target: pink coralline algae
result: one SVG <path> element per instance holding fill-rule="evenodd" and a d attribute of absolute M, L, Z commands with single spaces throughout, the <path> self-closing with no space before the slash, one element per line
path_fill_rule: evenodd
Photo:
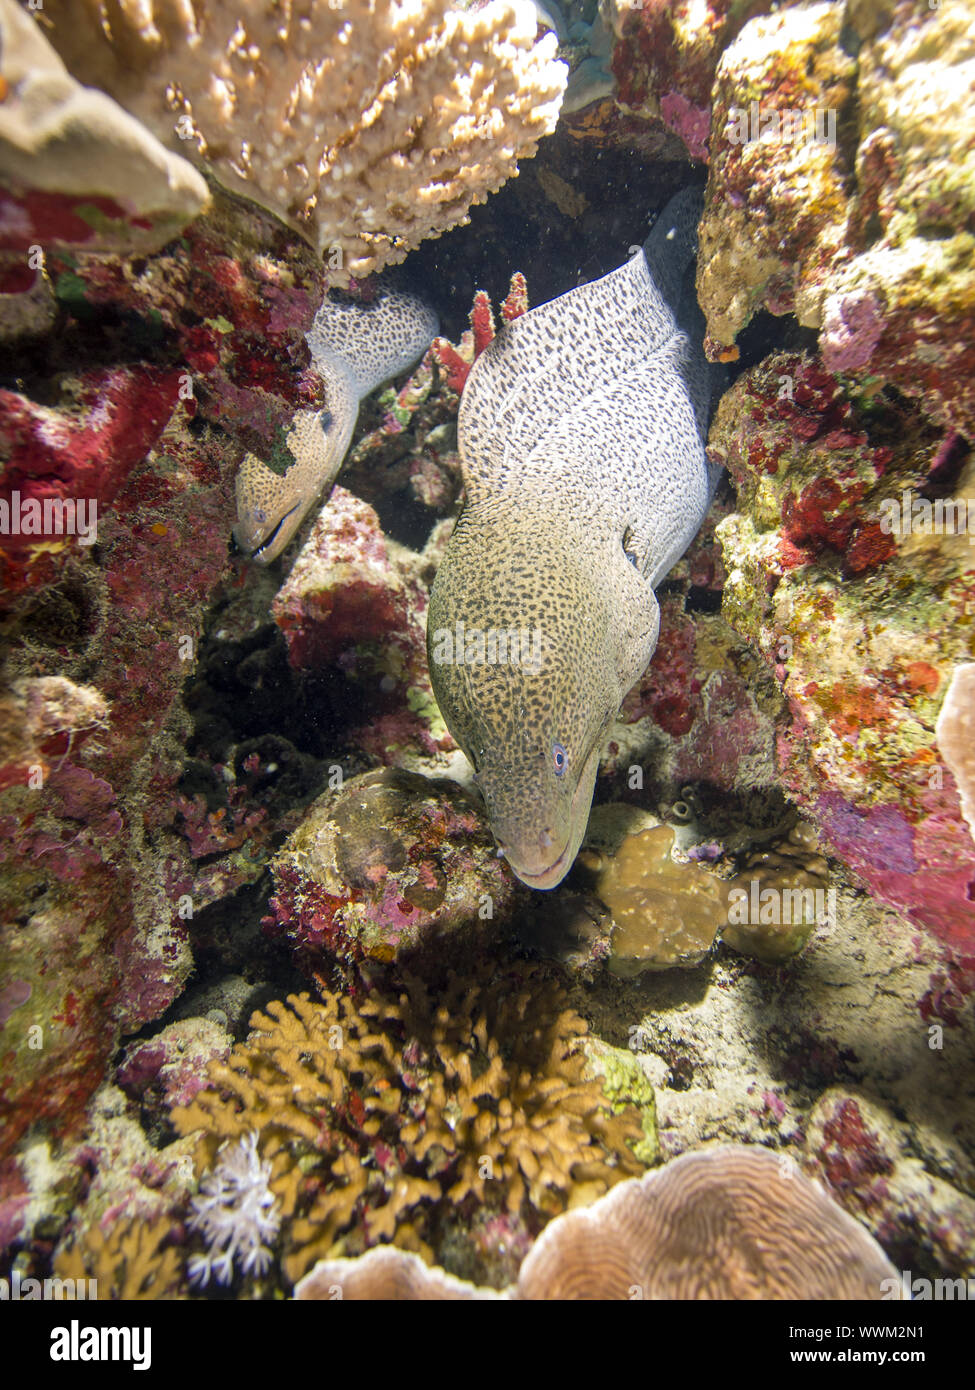
<path fill-rule="evenodd" d="M 320 298 L 324 272 L 310 251 L 283 235 L 270 218 L 237 206 L 222 208 L 220 230 L 204 219 L 161 251 L 135 261 L 45 248 L 45 267 L 61 313 L 63 349 L 52 343 L 54 375 L 37 389 L 0 393 L 0 500 L 27 499 L 89 501 L 97 507 L 97 544 L 80 544 L 78 535 L 6 534 L 2 557 L 3 606 L 12 639 L 8 657 L 9 688 L 0 694 L 0 819 L 4 832 L 4 920 L 0 948 L 4 977 L 21 982 L 24 999 L 7 1017 L 0 1064 L 4 1152 L 35 1124 L 65 1142 L 78 1132 L 120 1036 L 159 1016 L 183 990 L 192 966 L 188 937 L 195 903 L 210 900 L 217 879 L 210 859 L 249 852 L 265 835 L 261 808 L 233 802 L 214 822 L 177 789 L 185 757 L 182 688 L 194 668 L 205 610 L 232 573 L 228 543 L 234 519 L 233 478 L 244 450 L 273 436 L 274 422 L 315 397 L 302 331 Z M 246 224 L 238 258 L 226 250 L 235 219 Z M 224 416 L 223 386 L 243 421 Z M 58 350 L 72 367 L 56 370 Z M 242 876 L 225 874 L 231 891 Z"/>
<path fill-rule="evenodd" d="M 320 515 L 287 580 L 273 601 L 272 616 L 284 635 L 291 666 L 308 674 L 335 664 L 362 689 L 375 715 L 375 727 L 361 731 L 368 750 L 383 761 L 397 761 L 403 750 L 413 748 L 429 755 L 451 745 L 434 707 L 426 665 L 423 617 L 428 599 L 425 587 L 391 556 L 375 510 L 338 486 Z"/>
<path fill-rule="evenodd" d="M 708 0 L 702 7 L 687 0 L 643 0 L 638 4 L 617 3 L 615 33 L 619 36 L 612 54 L 612 69 L 617 83 L 617 103 L 628 115 L 660 120 L 682 140 L 691 159 L 707 161 L 712 86 L 720 56 L 749 18 L 770 8 L 769 0 Z"/>
<path fill-rule="evenodd" d="M 971 1278 L 975 1270 L 972 1254 L 975 1244 L 975 1206 L 970 1197 L 936 1174 L 937 1165 L 919 1162 L 909 1130 L 864 1094 L 833 1088 L 824 1093 L 808 1117 L 804 1145 L 810 1165 L 849 1213 L 866 1224 L 901 1269 L 920 1258 L 944 1272 Z"/>
<path fill-rule="evenodd" d="M 875 293 L 867 290 L 841 297 L 835 297 L 828 302 L 822 331 L 821 344 L 824 364 L 831 373 L 848 372 L 867 366 L 883 331 L 883 309 Z"/>

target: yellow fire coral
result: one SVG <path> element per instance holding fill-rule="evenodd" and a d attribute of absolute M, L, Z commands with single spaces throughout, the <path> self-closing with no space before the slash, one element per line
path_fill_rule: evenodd
<path fill-rule="evenodd" d="M 303 994 L 254 1014 L 250 1038 L 209 1070 L 210 1087 L 172 1115 L 179 1132 L 201 1131 L 199 1161 L 209 1167 L 222 1140 L 256 1132 L 261 1158 L 271 1164 L 270 1188 L 281 1204 L 285 1276 L 296 1281 L 317 1258 L 396 1238 L 397 1245 L 431 1255 L 426 1237 L 435 1218 L 442 1225 L 445 1205 L 463 1219 L 481 1206 L 528 1218 L 536 1228 L 546 1217 L 593 1198 L 643 1167 L 629 1147 L 644 1139 L 634 1107 L 615 1107 L 597 1082 L 582 1080 L 586 1062 L 580 1046 L 589 1030 L 556 983 L 539 969 L 513 966 L 492 981 L 488 973 L 451 979 L 432 1002 L 422 981 L 410 980 L 399 998 L 375 990 L 361 1001 L 325 993 L 320 1003 Z"/>
<path fill-rule="evenodd" d="M 177 1246 L 164 1244 L 173 1230 L 173 1222 L 165 1216 L 148 1223 L 134 1220 L 119 1222 L 107 1234 L 98 1226 L 92 1226 L 56 1255 L 53 1268 L 60 1279 L 95 1280 L 98 1299 L 135 1300 L 171 1299 L 185 1296 L 182 1253 Z"/>
<path fill-rule="evenodd" d="M 537 41 L 536 9 L 525 0 L 496 0 L 477 10 L 452 9 L 447 0 L 361 0 L 343 5 L 297 0 L 45 0 L 51 39 L 75 76 L 108 92 L 173 148 L 196 149 L 222 183 L 269 207 L 329 256 L 338 278 L 364 275 L 400 260 L 419 242 L 467 220 L 468 209 L 504 183 L 556 123 L 567 76 L 566 66 L 554 60 L 558 42 L 552 34 Z"/>

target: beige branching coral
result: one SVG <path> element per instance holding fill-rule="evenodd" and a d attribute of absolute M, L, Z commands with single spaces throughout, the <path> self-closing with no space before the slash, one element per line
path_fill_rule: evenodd
<path fill-rule="evenodd" d="M 582 1079 L 587 1064 L 581 1048 L 589 1029 L 551 978 L 538 970 L 513 966 L 493 981 L 486 972 L 454 979 L 431 1000 L 423 983 L 413 979 L 399 997 L 375 991 L 361 1002 L 326 993 L 320 1003 L 303 994 L 253 1015 L 251 1036 L 223 1063 L 210 1064 L 208 1089 L 172 1115 L 179 1132 L 201 1131 L 200 1163 L 209 1167 L 222 1140 L 256 1132 L 262 1159 L 271 1163 L 270 1187 L 281 1203 L 285 1275 L 294 1281 L 320 1256 L 395 1238 L 398 1245 L 430 1254 L 426 1238 L 437 1207 L 476 1209 L 483 1206 L 540 1221 L 576 1203 L 594 1199 L 621 1178 L 643 1170 L 630 1147 L 644 1139 L 635 1108 L 615 1106 L 597 1082 Z"/>
<path fill-rule="evenodd" d="M 78 79 L 105 89 L 173 148 L 196 149 L 222 183 L 268 206 L 329 256 L 338 278 L 363 275 L 400 260 L 421 241 L 467 220 L 468 209 L 517 173 L 517 160 L 533 154 L 538 140 L 555 127 L 567 75 L 552 34 L 537 41 L 536 9 L 525 0 L 495 0 L 477 11 L 452 8 L 447 0 L 359 0 L 341 5 L 307 0 L 45 0 L 52 41 Z"/>
<path fill-rule="evenodd" d="M 522 1263 L 517 1283 L 501 1296 L 526 1300 L 875 1300 L 899 1296 L 900 1277 L 874 1238 L 790 1161 L 756 1145 L 725 1145 L 682 1156 L 639 1180 L 627 1181 L 586 1209 L 566 1213 L 551 1222 Z M 492 1296 L 490 1291 L 448 1277 L 409 1254 L 397 1251 L 320 1262 L 295 1290 L 297 1299 L 472 1299 Z"/>
<path fill-rule="evenodd" d="M 165 1216 L 148 1223 L 136 1220 L 117 1222 L 107 1234 L 98 1226 L 92 1226 L 59 1251 L 54 1262 L 55 1273 L 59 1279 L 91 1279 L 96 1281 L 98 1299 L 133 1300 L 171 1299 L 186 1296 L 182 1253 L 176 1244 L 165 1244 L 173 1229 L 173 1221 Z"/>

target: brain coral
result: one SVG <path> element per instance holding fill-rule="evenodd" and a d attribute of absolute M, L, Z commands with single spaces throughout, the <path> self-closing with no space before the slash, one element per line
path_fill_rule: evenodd
<path fill-rule="evenodd" d="M 537 140 L 555 127 L 567 75 L 565 64 L 554 61 L 558 41 L 551 34 L 538 41 L 535 9 L 524 0 L 496 0 L 477 10 L 452 9 L 447 0 L 418 0 L 414 3 L 313 3 L 301 0 L 48 0 L 43 11 L 52 23 L 51 37 L 74 76 L 107 91 L 165 141 L 184 152 L 195 149 L 223 184 L 268 206 L 323 251 L 338 274 L 361 276 L 401 259 L 420 241 L 466 220 L 467 210 L 518 172 L 517 158 L 533 155 Z"/>
<path fill-rule="evenodd" d="M 442 1244 L 444 1208 L 466 1227 L 479 1208 L 504 1213 L 537 1230 L 547 1217 L 598 1194 L 642 1166 L 629 1147 L 643 1138 L 634 1110 L 610 1101 L 597 1082 L 584 1080 L 586 1023 L 567 1006 L 561 987 L 537 968 L 512 966 L 492 979 L 486 970 L 453 977 L 432 1001 L 423 982 L 411 978 L 399 997 L 376 990 L 360 1001 L 325 992 L 320 1002 L 301 994 L 253 1015 L 250 1038 L 208 1069 L 210 1088 L 172 1114 L 179 1132 L 201 1131 L 199 1162 L 209 1168 L 222 1141 L 255 1132 L 261 1159 L 271 1163 L 270 1188 L 280 1202 L 284 1275 L 295 1281 L 323 1254 L 347 1252 L 385 1240 L 428 1253 L 435 1220 Z"/>
<path fill-rule="evenodd" d="M 516 1285 L 504 1291 L 507 1297 L 526 1300 L 667 1299 L 694 1300 L 873 1299 L 899 1295 L 900 1279 L 876 1240 L 791 1163 L 758 1146 L 724 1145 L 680 1157 L 639 1180 L 627 1181 L 586 1209 L 568 1212 L 551 1223 L 523 1262 Z M 491 1292 L 450 1278 L 403 1252 L 373 1252 L 358 1260 L 323 1260 L 296 1288 L 297 1299 L 356 1298 L 466 1299 L 491 1297 Z"/>

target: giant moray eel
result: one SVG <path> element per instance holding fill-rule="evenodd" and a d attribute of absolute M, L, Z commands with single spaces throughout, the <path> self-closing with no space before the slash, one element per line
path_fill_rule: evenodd
<path fill-rule="evenodd" d="M 377 297 L 368 303 L 326 296 L 306 337 L 313 364 L 325 383 L 326 410 L 297 412 L 285 440 L 279 468 L 248 453 L 236 478 L 237 524 L 233 530 L 239 545 L 261 563 L 267 563 L 283 551 L 318 498 L 330 488 L 342 464 L 354 430 L 361 400 L 385 381 L 414 365 L 438 332 L 437 314 L 418 297 L 381 279 Z"/>
<path fill-rule="evenodd" d="M 586 829 L 601 747 L 625 694 L 644 672 L 656 647 L 660 614 L 653 590 L 688 547 L 706 514 L 718 475 L 705 458 L 705 439 L 716 376 L 702 352 L 700 318 L 687 270 L 693 256 L 700 197 L 688 191 L 670 201 L 640 252 L 617 270 L 535 309 L 507 326 L 478 360 L 466 384 L 457 427 L 467 500 L 435 579 L 429 607 L 428 650 L 434 690 L 447 726 L 472 763 L 497 842 L 519 878 L 533 888 L 553 889 L 571 867 Z M 496 637 L 515 630 L 528 636 L 516 661 Z"/>

